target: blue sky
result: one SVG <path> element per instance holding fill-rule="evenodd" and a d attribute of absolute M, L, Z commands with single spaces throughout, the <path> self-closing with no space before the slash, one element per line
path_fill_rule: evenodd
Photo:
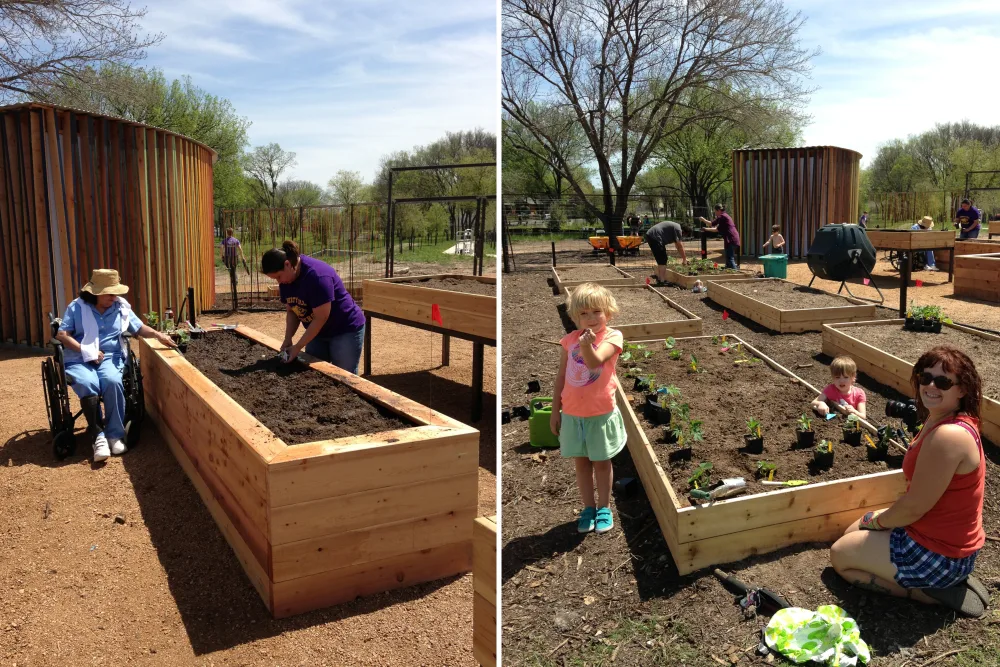
<path fill-rule="evenodd" d="M 806 111 L 814 117 L 804 133 L 805 145 L 834 145 L 862 152 L 862 165 L 868 167 L 879 143 L 932 129 L 935 124 L 966 119 L 982 125 L 1000 125 L 1000 88 L 996 84 L 997 59 L 1000 54 L 1000 2 L 980 0 L 926 1 L 841 0 L 834 2 L 815 0 L 787 0 L 785 6 L 808 17 L 801 34 L 803 46 L 820 47 L 824 54 L 814 59 L 810 85 L 817 88 Z"/>
<path fill-rule="evenodd" d="M 479 127 L 498 132 L 498 78 L 497 6 L 495 0 L 445 0 L 404 2 L 381 0 L 346 1 L 342 0 L 148 0 L 144 29 L 165 34 L 167 38 L 150 50 L 144 66 L 161 68 L 169 79 L 190 75 L 197 86 L 232 101 L 238 113 L 249 118 L 251 146 L 275 142 L 296 153 L 298 163 L 289 174 L 324 185 L 340 169 L 359 171 L 367 181 L 372 181 L 381 155 L 429 143 L 449 132 Z"/>

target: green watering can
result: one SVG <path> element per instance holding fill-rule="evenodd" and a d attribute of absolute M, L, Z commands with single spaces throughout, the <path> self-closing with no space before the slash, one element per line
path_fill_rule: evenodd
<path fill-rule="evenodd" d="M 560 447 L 558 436 L 553 434 L 550 427 L 550 420 L 552 412 L 552 397 L 535 397 L 530 402 L 529 430 L 530 436 L 530 444 L 535 447 L 546 448 L 556 448 Z"/>

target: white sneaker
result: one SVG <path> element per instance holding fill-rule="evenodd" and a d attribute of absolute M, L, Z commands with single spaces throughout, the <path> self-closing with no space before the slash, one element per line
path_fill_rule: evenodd
<path fill-rule="evenodd" d="M 925 268 L 928 271 L 938 271 L 939 269 L 935 266 L 929 266 Z"/>
<path fill-rule="evenodd" d="M 119 456 L 125 453 L 127 449 L 122 439 L 113 438 L 109 441 L 111 454 L 115 456 Z"/>
<path fill-rule="evenodd" d="M 99 462 L 107 460 L 111 455 L 108 442 L 104 434 L 102 433 L 96 437 L 93 448 L 94 450 L 94 462 Z"/>

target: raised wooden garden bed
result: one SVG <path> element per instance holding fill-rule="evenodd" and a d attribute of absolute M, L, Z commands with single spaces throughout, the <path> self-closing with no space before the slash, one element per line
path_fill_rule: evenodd
<path fill-rule="evenodd" d="M 743 271 L 711 273 L 706 273 L 692 276 L 675 271 L 667 265 L 665 275 L 666 281 L 687 289 L 691 289 L 699 279 L 703 284 L 707 286 L 709 281 L 723 281 L 752 279 L 754 276 L 751 272 Z"/>
<path fill-rule="evenodd" d="M 802 286 L 782 279 L 768 278 L 751 280 L 729 281 L 722 283 L 708 281 L 708 295 L 711 300 L 772 330 L 783 333 L 795 333 L 807 331 L 820 331 L 823 323 L 832 322 L 847 322 L 869 320 L 875 318 L 875 305 L 864 301 Z M 816 304 L 822 301 L 825 305 Z"/>
<path fill-rule="evenodd" d="M 485 667 L 494 667 L 496 663 L 496 581 L 497 559 L 496 543 L 497 533 L 496 516 L 476 518 L 473 530 L 473 580 L 474 586 L 473 631 L 473 650 L 476 660 Z"/>
<path fill-rule="evenodd" d="M 394 430 L 288 445 L 180 354 L 153 340 L 133 340 L 142 361 L 147 410 L 212 515 L 271 614 L 277 619 L 350 600 L 357 597 L 469 571 L 472 564 L 472 525 L 477 506 L 478 431 L 325 362 L 311 360 L 298 372 L 323 374 L 309 379 L 349 389 L 390 421 L 401 421 L 409 425 Z M 234 332 L 213 332 L 197 343 L 210 344 L 215 336 L 238 336 L 246 347 L 259 351 L 261 359 L 228 376 L 235 377 L 269 367 L 280 342 L 243 326 Z M 268 379 L 265 392 L 278 387 Z"/>
<path fill-rule="evenodd" d="M 362 289 L 364 294 L 363 307 L 367 323 L 365 336 L 363 374 L 371 376 L 372 342 L 372 318 L 382 319 L 442 334 L 442 366 L 450 363 L 450 336 L 473 342 L 472 421 L 481 419 L 485 345 L 495 346 L 497 338 L 496 276 L 476 276 L 464 274 L 436 274 L 431 275 L 369 280 L 363 280 Z M 441 320 L 435 321 L 435 304 Z"/>
<path fill-rule="evenodd" d="M 832 356 L 843 354 L 851 356 L 856 362 L 860 371 L 910 397 L 915 397 L 910 381 L 914 363 L 924 351 L 938 344 L 953 344 L 973 358 L 983 379 L 983 397 L 981 405 L 981 432 L 995 443 L 1000 443 L 1000 401 L 987 395 L 999 396 L 996 389 L 997 373 L 984 365 L 994 363 L 1000 353 L 1000 337 L 957 325 L 945 323 L 940 334 L 907 332 L 903 330 L 904 319 L 824 325 L 822 335 L 823 353 Z M 862 339 L 861 332 L 870 327 L 884 327 L 902 344 L 923 340 L 923 344 L 911 345 L 904 353 L 905 359 Z M 972 336 L 971 345 L 955 339 Z"/>
<path fill-rule="evenodd" d="M 954 295 L 961 296 L 993 302 L 1000 302 L 1000 252 L 993 252 L 988 254 L 970 254 L 956 255 L 955 262 Z M 995 249 L 1000 250 L 1000 246 Z"/>
<path fill-rule="evenodd" d="M 994 240 L 981 237 L 980 238 L 967 240 L 956 240 L 954 247 L 954 253 L 957 263 L 957 257 L 963 255 L 970 255 L 991 254 L 1000 252 L 1000 240 Z M 951 252 L 947 250 L 935 250 L 935 262 L 939 270 L 946 271 L 949 269 Z M 958 285 L 957 275 L 956 277 L 956 289 Z"/>
<path fill-rule="evenodd" d="M 865 511 L 887 507 L 905 492 L 906 484 L 902 471 L 894 470 L 759 493 L 693 506 L 675 492 L 671 479 L 670 464 L 659 457 L 629 399 L 629 393 L 619 386 L 616 393 L 617 404 L 624 417 L 629 451 L 680 574 L 685 574 L 712 565 L 740 560 L 750 555 L 766 553 L 794 544 L 817 541 L 829 542 L 838 538 L 850 523 L 857 520 Z M 808 411 L 808 397 L 820 391 L 731 334 L 727 341 L 742 344 L 744 349 L 776 372 L 773 388 L 757 387 L 761 391 L 781 391 L 791 383 L 804 386 L 802 412 Z M 712 340 L 707 336 L 675 340 L 680 349 L 696 341 Z M 790 443 L 765 444 L 765 454 L 769 448 L 790 447 Z M 696 444 L 692 466 L 700 460 Z M 662 341 L 648 341 L 650 348 L 662 345 Z M 853 453 L 860 449 L 841 444 L 838 449 L 848 448 Z M 692 415 L 696 417 L 698 408 L 692 406 Z M 718 478 L 729 476 L 720 472 Z"/>
<path fill-rule="evenodd" d="M 610 264 L 596 263 L 588 264 L 568 264 L 551 267 L 554 284 L 560 293 L 565 293 L 567 287 L 572 287 L 589 282 L 607 286 L 636 284 L 638 280 L 633 276 Z"/>
<path fill-rule="evenodd" d="M 607 287 L 618 301 L 619 312 L 611 325 L 621 332 L 626 340 L 644 339 L 659 336 L 700 335 L 702 331 L 702 319 L 687 310 L 651 286 L 638 284 Z M 637 308 L 633 310 L 629 305 L 636 301 Z M 574 288 L 569 286 L 566 292 L 571 293 Z M 648 301 L 640 300 L 644 295 Z"/>
<path fill-rule="evenodd" d="M 953 248 L 956 242 L 955 232 L 951 230 L 939 231 L 904 230 L 882 230 L 868 229 L 866 233 L 873 246 L 878 249 L 911 250 Z"/>

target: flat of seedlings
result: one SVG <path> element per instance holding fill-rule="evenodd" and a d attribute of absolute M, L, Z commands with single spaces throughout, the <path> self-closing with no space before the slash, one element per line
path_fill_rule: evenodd
<path fill-rule="evenodd" d="M 466 572 L 471 568 L 471 532 L 477 505 L 478 431 L 331 364 L 310 358 L 281 367 L 275 358 L 280 342 L 241 325 L 235 331 L 212 332 L 191 343 L 186 356 L 153 340 L 138 339 L 133 343 L 141 359 L 147 411 L 204 503 L 273 617 L 281 618 L 384 591 Z M 274 433 L 300 444 L 292 446 Z"/>
<path fill-rule="evenodd" d="M 631 285 L 611 286 L 606 287 L 614 296 L 620 311 L 612 322 L 612 326 L 621 331 L 626 340 L 660 336 L 697 335 L 702 332 L 702 320 L 667 297 L 661 292 L 648 285 L 635 284 Z M 574 288 L 569 286 L 566 292 L 571 293 Z"/>
<path fill-rule="evenodd" d="M 637 279 L 613 265 L 601 263 L 590 263 L 588 264 L 565 264 L 551 267 L 553 281 L 560 293 L 565 293 L 567 287 L 572 287 L 583 283 L 590 282 L 606 286 L 635 284 Z"/>
<path fill-rule="evenodd" d="M 880 464 L 866 462 L 863 448 L 834 443 L 835 461 L 829 473 L 811 467 L 812 449 L 794 451 L 795 422 L 819 391 L 733 335 L 728 342 L 743 344 L 721 355 L 709 337 L 676 339 L 674 349 L 681 349 L 680 359 L 663 361 L 661 352 L 641 362 L 644 372 L 657 372 L 656 384 L 675 384 L 681 391 L 680 402 L 690 405 L 690 418 L 703 420 L 704 442 L 693 442 L 692 462 L 670 466 L 669 450 L 659 445 L 662 429 L 651 430 L 633 407 L 638 395 L 619 387 L 616 400 L 625 420 L 628 449 L 681 575 L 714 564 L 739 560 L 749 555 L 765 553 L 797 543 L 835 540 L 858 515 L 860 508 L 876 509 L 893 503 L 905 490 L 905 479 L 900 470 L 887 470 Z M 776 480 L 805 479 L 809 484 L 692 506 L 686 499 L 688 477 L 700 461 L 713 462 L 712 484 L 726 477 L 744 477 L 751 491 L 768 488 L 753 481 L 758 459 L 777 464 Z M 759 418 L 765 440 L 763 456 L 738 454 L 748 417 Z M 818 439 L 827 436 L 827 424 L 813 423 Z M 694 352 L 701 372 L 687 374 Z"/>
<path fill-rule="evenodd" d="M 869 320 L 875 318 L 875 305 L 864 301 L 833 294 L 776 278 L 749 280 L 732 280 L 721 283 L 708 280 L 708 293 L 711 300 L 772 330 L 784 333 L 797 333 L 807 331 L 819 331 L 825 322 L 848 322 Z"/>
<path fill-rule="evenodd" d="M 724 268 L 724 266 L 716 263 L 700 260 L 691 260 L 686 266 L 680 263 L 674 262 L 667 265 L 665 275 L 666 281 L 688 289 L 692 288 L 699 279 L 705 284 L 709 280 L 716 281 L 743 280 L 752 278 L 755 276 L 750 272 Z"/>
<path fill-rule="evenodd" d="M 758 461 L 763 460 L 777 464 L 775 479 L 818 482 L 870 474 L 887 470 L 886 464 L 868 462 L 864 448 L 841 444 L 843 417 L 828 421 L 814 419 L 815 442 L 826 439 L 834 443 L 835 461 L 833 468 L 822 470 L 813 467 L 813 448 L 796 448 L 797 421 L 803 413 L 813 416 L 809 406 L 817 394 L 772 368 L 749 353 L 742 355 L 732 346 L 726 353 L 719 353 L 728 343 L 713 344 L 711 338 L 677 339 L 675 348 L 681 352 L 679 360 L 672 360 L 662 346 L 653 356 L 640 362 L 643 373 L 654 373 L 660 385 L 675 385 L 682 392 L 678 402 L 690 404 L 691 418 L 703 421 L 704 441 L 692 443 L 691 461 L 669 462 L 669 457 L 678 447 L 664 442 L 664 427 L 655 425 L 642 416 L 645 394 L 633 390 L 631 379 L 622 378 L 623 387 L 628 395 L 641 427 L 673 485 L 674 491 L 683 504 L 697 504 L 687 502 L 688 479 L 699 461 L 712 461 L 712 482 L 725 478 L 742 477 L 746 480 L 749 494 L 773 492 L 781 488 L 761 484 L 755 478 Z M 763 455 L 742 453 L 748 418 L 752 417 L 760 421 L 765 442 Z M 689 372 L 691 354 L 697 356 L 699 373 Z"/>
<path fill-rule="evenodd" d="M 824 326 L 823 332 L 823 353 L 832 356 L 846 354 L 854 358 L 860 371 L 906 395 L 913 396 L 910 380 L 913 365 L 923 352 L 937 345 L 953 345 L 969 355 L 975 364 L 983 383 L 983 398 L 981 406 L 982 432 L 996 443 L 1000 437 L 1000 337 L 957 325 L 944 323 L 941 333 L 917 332 L 903 328 L 904 320 L 899 319 Z"/>
<path fill-rule="evenodd" d="M 287 364 L 276 357 L 274 351 L 232 331 L 209 332 L 205 337 L 191 341 L 185 354 L 187 360 L 288 445 L 292 445 L 399 429 L 414 425 L 391 411 L 362 397 L 349 388 L 325 375 L 299 363 Z"/>

